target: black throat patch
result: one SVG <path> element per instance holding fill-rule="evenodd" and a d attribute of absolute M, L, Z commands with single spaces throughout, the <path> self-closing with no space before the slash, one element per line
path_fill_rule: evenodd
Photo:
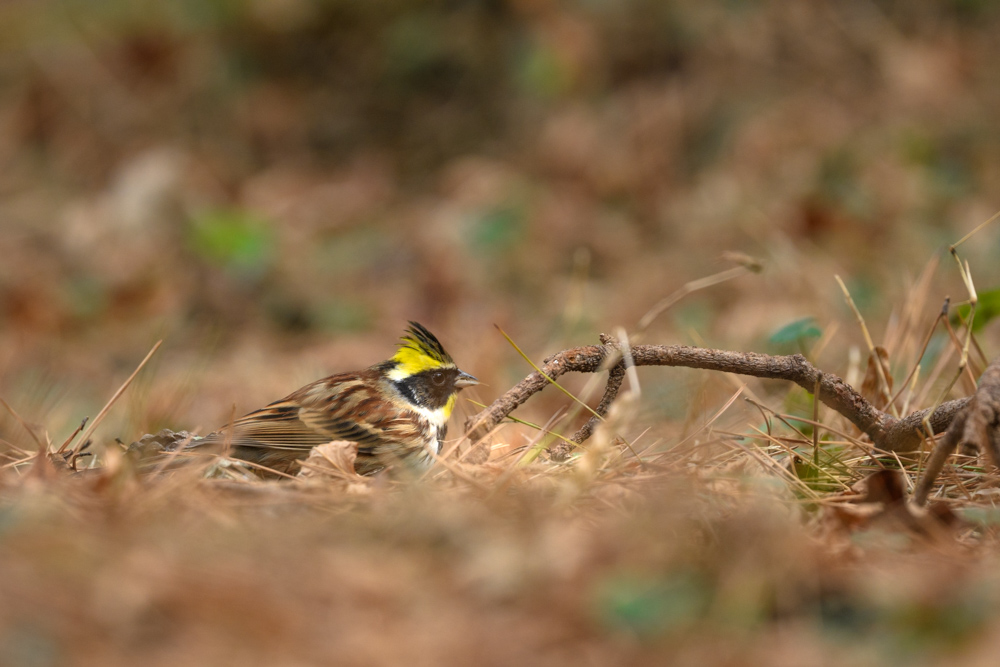
<path fill-rule="evenodd" d="M 449 399 L 456 391 L 455 382 L 460 372 L 454 368 L 444 368 L 424 371 L 394 382 L 395 387 L 407 400 L 421 407 L 432 410 L 436 410 L 445 406 Z"/>

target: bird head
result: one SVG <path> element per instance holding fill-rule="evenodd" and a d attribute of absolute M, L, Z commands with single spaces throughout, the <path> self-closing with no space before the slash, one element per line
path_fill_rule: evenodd
<path fill-rule="evenodd" d="M 460 370 L 435 336 L 419 323 L 411 321 L 397 352 L 389 361 L 391 365 L 386 376 L 395 384 L 402 394 L 420 406 L 432 410 L 444 409 L 444 417 L 449 416 L 454 406 L 457 394 L 462 388 L 479 384 L 475 377 Z"/>

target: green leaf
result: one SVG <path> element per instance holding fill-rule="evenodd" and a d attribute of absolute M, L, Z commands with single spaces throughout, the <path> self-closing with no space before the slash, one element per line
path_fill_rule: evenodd
<path fill-rule="evenodd" d="M 769 343 L 776 344 L 794 343 L 811 338 L 819 338 L 822 334 L 821 329 L 817 326 L 815 318 L 810 316 L 802 319 L 796 320 L 784 326 L 772 333 L 769 339 Z"/>
<path fill-rule="evenodd" d="M 371 327 L 373 318 L 371 308 L 366 302 L 343 299 L 338 299 L 326 303 L 317 309 L 316 315 L 319 326 L 326 330 L 337 332 L 354 332 L 363 331 Z"/>
<path fill-rule="evenodd" d="M 472 242 L 478 249 L 495 252 L 506 250 L 517 244 L 524 232 L 524 224 L 523 213 L 518 206 L 504 205 L 486 211 L 476 220 L 472 230 Z"/>
<path fill-rule="evenodd" d="M 78 317 L 82 319 L 90 319 L 100 316 L 106 309 L 109 304 L 109 297 L 107 287 L 99 280 L 91 276 L 80 276 L 67 282 L 64 287 L 69 300 L 71 311 Z"/>
<path fill-rule="evenodd" d="M 831 492 L 841 488 L 837 480 L 848 475 L 848 471 L 844 470 L 839 471 L 828 465 L 831 457 L 819 451 L 821 462 L 819 467 L 811 461 L 812 453 L 803 451 L 793 459 L 791 467 L 793 473 L 811 489 L 820 492 Z"/>
<path fill-rule="evenodd" d="M 618 573 L 600 583 L 596 592 L 596 600 L 598 615 L 604 625 L 610 629 L 629 632 L 639 636 L 650 636 L 691 626 L 704 615 L 710 594 L 700 576 L 690 573 L 676 573 L 668 578 L 645 576 L 635 573 Z"/>
<path fill-rule="evenodd" d="M 540 98 L 556 98 L 569 88 L 571 81 L 570 75 L 554 50 L 541 43 L 537 43 L 529 46 L 524 52 L 519 61 L 519 66 L 516 72 L 516 79 L 523 90 Z"/>
<path fill-rule="evenodd" d="M 273 234 L 270 225 L 263 219 L 251 213 L 239 210 L 227 209 L 217 209 L 205 213 L 193 219 L 189 237 L 190 245 L 194 251 L 207 261 L 241 272 L 259 272 L 268 266 L 273 256 Z"/>
<path fill-rule="evenodd" d="M 973 333 L 978 332 L 990 321 L 1000 314 L 1000 287 L 994 289 L 978 292 L 978 299 L 973 326 Z M 953 326 L 962 326 L 968 319 L 971 308 L 967 303 L 958 307 L 951 319 Z"/>

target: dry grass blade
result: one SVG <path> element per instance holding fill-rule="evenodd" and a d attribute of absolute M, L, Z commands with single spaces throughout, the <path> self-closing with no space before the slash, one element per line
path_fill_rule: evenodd
<path fill-rule="evenodd" d="M 108 412 L 160 347 L 163 341 L 158 340 L 133 372 L 119 388 L 90 424 L 90 426 L 80 439 L 81 444 L 75 447 L 73 451 L 73 456 L 78 456 L 82 450 L 82 448 L 89 440 Z"/>
<path fill-rule="evenodd" d="M 851 435 L 837 429 L 827 424 L 818 422 L 797 416 L 784 414 L 776 414 L 776 417 L 786 424 L 789 424 L 789 420 L 797 421 L 811 425 L 815 429 L 824 429 L 830 433 L 843 438 L 844 442 L 858 449 L 880 468 L 884 468 L 886 466 L 874 456 L 873 452 L 880 451 L 869 443 L 866 443 Z"/>
<path fill-rule="evenodd" d="M 737 441 L 733 440 L 730 444 L 751 456 L 764 466 L 765 469 L 769 469 L 777 471 L 778 475 L 790 481 L 804 493 L 812 499 L 820 499 L 819 494 L 808 486 L 805 482 L 793 474 L 781 464 L 769 456 L 761 452 L 759 448 L 750 448 Z M 763 438 L 776 444 L 780 444 L 777 440 L 756 428 L 751 425 L 750 428 L 757 433 Z"/>
<path fill-rule="evenodd" d="M 225 462 L 234 465 L 247 467 L 262 471 L 268 475 L 274 475 L 282 478 L 295 480 L 295 476 L 258 463 L 241 459 L 234 459 L 218 455 L 217 460 L 220 462 Z"/>
<path fill-rule="evenodd" d="M 578 433 L 584 433 L 594 423 L 606 423 L 605 416 L 590 406 L 583 400 L 562 386 L 533 362 L 499 326 L 494 325 L 517 352 L 547 383 L 554 385 L 574 402 L 578 408 L 570 413 L 569 419 L 573 419 L 581 408 L 590 413 L 594 418 Z M 601 335 L 606 350 L 610 345 L 613 355 L 602 358 L 601 369 L 612 371 L 626 360 L 626 374 L 629 366 L 634 366 L 626 341 L 615 344 L 614 339 Z M 556 439 L 556 434 L 545 435 L 544 440 L 529 451 L 523 462 L 530 463 L 548 446 L 548 442 Z M 617 394 L 618 384 L 611 395 L 606 395 L 599 408 L 604 409 L 610 408 L 610 402 Z M 634 395 L 638 395 L 638 378 L 633 369 L 630 377 L 634 391 Z M 596 376 L 590 380 L 585 388 L 588 396 L 597 384 Z M 639 458 L 631 444 L 626 438 L 619 436 L 633 455 Z M 572 441 L 575 446 L 580 444 L 574 436 Z M 608 390 L 613 389 L 609 383 Z"/>
<path fill-rule="evenodd" d="M 972 345 L 975 350 L 983 368 L 989 363 L 989 359 L 981 347 L 974 334 L 972 337 Z M 962 325 L 965 326 L 966 324 L 965 316 L 959 311 L 957 315 Z"/>
<path fill-rule="evenodd" d="M 629 380 L 630 391 L 636 398 L 640 397 L 642 393 L 638 375 L 631 351 L 631 346 L 627 332 L 621 326 L 616 329 L 617 339 L 621 346 L 621 353 L 625 368 L 626 375 Z M 613 365 L 608 363 L 609 367 Z"/>
<path fill-rule="evenodd" d="M 972 337 L 972 330 L 978 299 L 968 262 L 963 262 L 953 246 L 950 251 L 958 266 L 961 277 L 969 295 L 969 303 L 970 309 L 968 319 L 966 323 L 966 336 L 961 348 L 961 355 L 959 364 L 955 375 L 942 391 L 933 406 L 934 410 L 943 403 L 954 385 L 969 369 L 969 350 Z M 926 434 L 933 434 L 934 432 L 930 425 L 930 417 L 928 412 L 923 421 L 923 427 Z M 976 385 L 973 379 L 973 390 Z"/>
<path fill-rule="evenodd" d="M 971 394 L 975 389 L 977 375 L 982 372 L 982 368 L 976 367 L 972 360 L 967 358 L 963 365 L 962 357 L 965 349 L 965 345 L 955 331 L 950 322 L 946 320 L 945 327 L 951 342 L 960 355 L 959 362 L 959 375 L 965 379 L 965 390 Z M 967 323 L 963 322 L 963 328 L 967 326 Z"/>
<path fill-rule="evenodd" d="M 751 266 L 738 266 L 700 279 L 688 282 L 679 289 L 653 306 L 639 321 L 634 336 L 638 340 L 641 335 L 652 323 L 658 317 L 664 312 L 685 297 L 695 292 L 755 272 Z"/>
<path fill-rule="evenodd" d="M 764 405 L 759 403 L 753 399 L 747 398 L 746 400 L 757 407 L 762 413 L 766 412 L 772 415 L 788 428 L 793 431 L 805 442 L 809 439 L 803 431 L 792 424 L 790 420 L 799 421 L 806 423 L 811 423 L 810 420 L 790 415 L 779 413 Z M 770 428 L 768 434 L 771 435 Z M 770 423 L 767 424 L 770 427 Z"/>
<path fill-rule="evenodd" d="M 873 357 L 878 358 L 876 347 L 867 327 L 864 319 L 856 305 L 845 284 L 838 274 L 835 278 L 845 297 L 846 302 L 851 309 L 862 331 L 867 347 L 869 355 Z M 899 413 L 891 403 L 892 393 L 888 380 L 880 363 L 876 363 L 875 367 L 880 383 L 880 389 L 894 417 L 898 417 Z"/>
<path fill-rule="evenodd" d="M 0 402 L 30 436 L 34 440 L 38 447 L 39 453 L 46 451 L 47 445 L 40 440 L 35 432 L 19 414 L 4 400 L 0 398 Z"/>
<path fill-rule="evenodd" d="M 490 492 L 492 489 L 482 482 L 463 471 L 457 466 L 431 450 L 427 450 L 436 463 L 448 470 L 451 474 L 483 492 Z M 431 468 L 420 475 L 420 479 L 425 479 L 433 473 L 435 469 Z"/>
<path fill-rule="evenodd" d="M 38 454 L 36 453 L 17 459 L 13 459 L 9 462 L 2 465 L 0 469 L 7 469 L 12 468 L 16 470 L 22 465 L 37 459 Z"/>
<path fill-rule="evenodd" d="M 576 442 L 557 432 L 548 430 L 539 424 L 508 415 L 505 419 L 511 423 L 519 424 L 562 440 L 567 443 L 575 447 L 580 446 Z M 470 401 L 479 408 L 483 408 L 487 407 L 486 405 L 475 401 Z M 554 416 L 549 423 L 551 424 L 555 418 Z M 445 453 L 446 456 L 451 450 Z"/>
<path fill-rule="evenodd" d="M 688 434 L 680 441 L 673 446 L 670 450 L 675 450 L 688 442 L 710 427 L 729 409 L 739 396 L 743 394 L 745 387 L 741 386 L 714 414 L 711 418 L 692 432 Z"/>
<path fill-rule="evenodd" d="M 566 413 L 557 412 L 548 419 L 544 426 L 539 426 L 535 427 L 538 433 L 534 440 L 524 448 L 517 461 L 518 465 L 527 465 L 535 461 L 540 454 L 548 449 L 549 443 L 563 436 L 552 430 L 559 422 L 564 421 L 570 416 Z"/>
<path fill-rule="evenodd" d="M 768 427 L 767 437 L 779 440 L 784 440 L 772 434 L 770 428 L 770 421 L 766 419 L 767 413 L 772 415 L 798 436 L 797 442 L 805 443 L 809 441 L 809 437 L 800 429 L 795 426 L 792 421 L 808 424 L 813 427 L 813 437 L 812 442 L 814 457 L 814 465 L 818 466 L 819 443 L 817 437 L 820 428 L 843 438 L 846 442 L 862 451 L 866 455 L 880 468 L 885 468 L 872 453 L 874 447 L 867 445 L 851 435 L 818 421 L 816 416 L 812 419 L 788 414 L 778 413 L 749 398 L 746 400 L 757 407 L 765 417 Z M 837 463 L 846 466 L 846 463 L 836 456 L 827 452 Z"/>
<path fill-rule="evenodd" d="M 911 402 L 916 390 L 916 388 L 920 378 L 920 365 L 916 365 L 915 371 L 909 379 L 908 377 L 909 387 L 906 393 L 906 397 L 903 403 L 902 414 L 909 414 Z M 903 386 L 900 390 L 901 392 L 907 387 Z"/>
<path fill-rule="evenodd" d="M 884 337 L 885 346 L 891 358 L 902 361 L 915 351 L 914 346 L 916 341 L 913 336 L 926 312 L 926 303 L 931 297 L 933 286 L 933 278 L 940 264 L 939 253 L 933 253 L 921 271 L 915 283 L 909 286 L 899 318 L 890 317 Z M 908 363 L 912 366 L 918 362 L 914 359 Z"/>
<path fill-rule="evenodd" d="M 773 443 L 777 448 L 786 453 L 791 457 L 801 457 L 799 453 L 795 452 L 791 447 L 780 438 L 769 436 L 755 427 L 751 427 L 763 438 Z M 819 465 L 815 465 L 814 469 L 817 473 L 821 474 L 837 485 L 846 490 L 850 487 L 835 475 Z M 792 474 L 793 477 L 808 486 L 803 480 L 799 479 L 796 475 Z M 809 441 L 797 441 L 804 444 Z"/>
<path fill-rule="evenodd" d="M 819 443 L 819 427 L 814 425 L 812 434 L 813 438 L 813 460 L 814 466 L 819 467 L 819 454 L 820 450 Z M 813 424 L 819 424 L 819 408 L 820 402 L 818 398 L 819 390 L 819 378 L 817 378 L 813 395 Z"/>
<path fill-rule="evenodd" d="M 963 244 L 973 236 L 991 223 L 999 219 L 1000 219 L 1000 211 L 998 211 L 985 221 L 976 227 L 951 246 L 950 246 L 949 250 L 953 252 L 955 248 Z"/>
<path fill-rule="evenodd" d="M 505 491 L 513 480 L 516 473 L 523 468 L 525 459 L 534 449 L 538 448 L 538 443 L 545 436 L 543 435 L 553 425 L 558 418 L 555 414 L 540 430 L 542 432 L 533 442 L 517 451 L 510 453 L 516 456 L 495 482 L 493 488 L 490 493 L 491 497 L 495 497 L 499 494 Z"/>
<path fill-rule="evenodd" d="M 527 363 L 549 383 L 554 386 L 576 403 L 589 412 L 595 417 L 602 421 L 605 419 L 582 400 L 569 391 L 548 375 L 524 353 L 516 343 L 500 327 L 495 325 L 497 329 L 509 343 Z"/>
<path fill-rule="evenodd" d="M 23 456 L 30 456 L 31 453 L 23 449 L 4 439 L 0 439 L 0 446 L 13 451 Z M 0 456 L 4 456 L 11 459 L 15 458 L 8 452 L 4 451 L 0 451 Z"/>
<path fill-rule="evenodd" d="M 81 421 L 80 425 L 76 428 L 57 450 L 58 453 L 62 453 L 84 429 L 90 418 L 85 416 Z"/>
<path fill-rule="evenodd" d="M 579 446 L 574 441 L 555 431 L 548 430 L 544 427 L 540 425 L 508 415 L 507 419 L 513 423 L 520 424 L 541 432 L 541 433 L 563 441 L 576 447 Z"/>
<path fill-rule="evenodd" d="M 889 403 L 895 404 L 909 384 L 911 395 L 916 381 L 914 378 L 919 374 L 921 363 L 925 355 L 934 333 L 938 325 L 942 320 L 946 322 L 950 303 L 949 299 L 945 299 L 944 303 L 923 341 L 919 354 L 914 362 L 913 366 L 908 374 L 901 384 L 899 390 Z M 908 402 L 905 402 L 902 410 L 902 414 L 908 414 Z"/>
<path fill-rule="evenodd" d="M 189 435 L 189 436 L 174 446 L 173 450 L 167 453 L 163 460 L 156 467 L 153 472 L 154 475 L 162 472 L 169 468 L 180 455 L 184 452 L 186 447 L 190 444 L 194 437 L 193 435 Z"/>
<path fill-rule="evenodd" d="M 497 424 L 475 441 L 470 443 L 470 447 L 460 454 L 458 459 L 460 462 L 468 460 L 482 463 L 489 460 L 491 453 L 487 448 L 486 442 L 490 438 L 500 429 L 501 425 Z M 458 448 L 462 440 L 468 436 L 463 436 L 462 438 L 458 438 L 452 448 L 445 454 L 449 455 Z M 483 456 L 483 459 L 477 461 L 477 456 Z"/>

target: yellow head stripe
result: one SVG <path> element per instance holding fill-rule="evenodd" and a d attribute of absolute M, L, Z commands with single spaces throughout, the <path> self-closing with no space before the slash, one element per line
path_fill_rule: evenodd
<path fill-rule="evenodd" d="M 397 366 L 392 370 L 391 375 L 398 375 L 400 378 L 405 377 L 428 370 L 439 368 L 449 364 L 445 364 L 438 360 L 428 355 L 419 349 L 408 345 L 405 345 L 400 347 L 396 354 L 392 358 L 393 361 L 397 362 Z"/>
<path fill-rule="evenodd" d="M 393 370 L 393 374 L 403 377 L 428 370 L 443 367 L 454 367 L 454 362 L 434 335 L 421 325 L 415 322 L 411 321 L 399 349 L 392 359 L 397 362 L 397 367 Z"/>

